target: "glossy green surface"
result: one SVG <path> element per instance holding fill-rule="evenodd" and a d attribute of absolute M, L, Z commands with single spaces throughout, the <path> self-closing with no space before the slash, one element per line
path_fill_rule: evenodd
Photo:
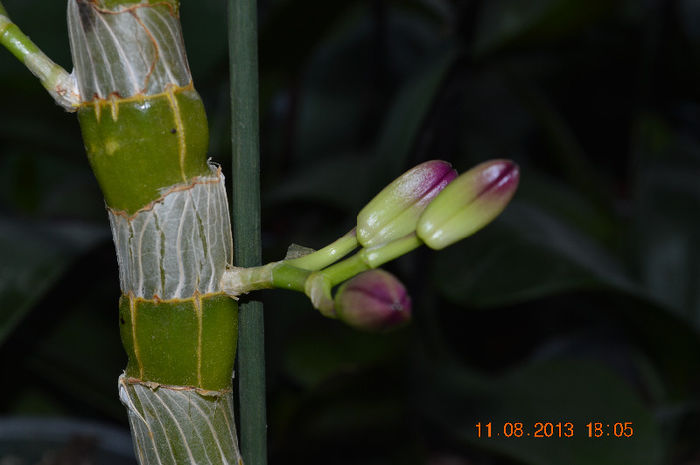
<path fill-rule="evenodd" d="M 37 47 L 28 37 L 23 34 L 17 25 L 13 24 L 9 24 L 4 28 L 0 28 L 0 44 L 7 48 L 14 56 L 24 63 L 26 62 L 26 57 L 31 54 L 41 53 Z"/>
<path fill-rule="evenodd" d="M 135 299 L 132 303 L 127 295 L 120 298 L 119 319 L 122 341 L 128 356 L 127 376 L 167 385 L 192 386 L 208 390 L 221 390 L 231 386 L 237 334 L 237 303 L 227 296 L 218 294 L 198 298 L 170 301 Z"/>
<path fill-rule="evenodd" d="M 101 187 L 108 207 L 133 213 L 160 197 L 162 189 L 178 184 L 189 183 L 195 177 L 209 174 L 206 158 L 208 143 L 208 127 L 203 105 L 199 96 L 194 90 L 182 90 L 171 95 L 165 94 L 140 99 L 135 98 L 112 104 L 103 100 L 84 105 L 78 113 L 84 141 L 90 163 Z"/>

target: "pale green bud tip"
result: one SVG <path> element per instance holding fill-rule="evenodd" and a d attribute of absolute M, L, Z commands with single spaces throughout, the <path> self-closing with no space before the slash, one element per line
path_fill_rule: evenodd
<path fill-rule="evenodd" d="M 457 178 L 436 197 L 424 211 L 418 222 L 417 235 L 425 244 L 434 249 L 442 249 L 474 233 L 486 225 L 502 212 L 514 194 L 519 182 L 519 167 L 511 160 L 492 160 L 478 165 Z"/>
<path fill-rule="evenodd" d="M 392 241 L 415 231 L 419 217 L 426 207 L 457 175 L 449 163 L 439 160 L 433 160 L 421 164 L 404 173 L 385 188 L 362 209 L 358 216 L 357 223 L 357 239 L 362 246 L 369 247 Z"/>
<path fill-rule="evenodd" d="M 343 284 L 338 291 L 335 298 L 335 310 L 338 318 L 347 324 L 358 329 L 369 331 L 382 331 L 397 328 L 411 319 L 411 300 L 403 284 L 391 274 L 381 269 L 376 269 L 361 273 Z"/>

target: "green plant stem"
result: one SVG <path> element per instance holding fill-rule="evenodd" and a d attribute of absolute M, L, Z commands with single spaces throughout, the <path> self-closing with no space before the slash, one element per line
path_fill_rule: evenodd
<path fill-rule="evenodd" d="M 4 7 L 0 2 L 0 43 L 6 48 L 30 70 L 40 81 L 42 85 L 52 96 L 57 103 L 70 111 L 76 111 L 79 100 L 74 80 L 68 72 L 45 55 L 10 19 Z"/>
<path fill-rule="evenodd" d="M 355 255 L 347 259 L 337 263 L 319 272 L 325 276 L 331 286 L 335 286 L 356 275 L 364 271 L 376 268 L 409 252 L 422 245 L 422 241 L 414 234 L 410 234 L 400 239 L 384 244 L 370 248 L 363 249 Z"/>
<path fill-rule="evenodd" d="M 320 270 L 314 267 L 331 260 L 328 254 L 323 254 L 301 263 L 304 267 L 300 267 L 299 259 L 286 260 L 269 263 L 263 266 L 237 267 L 227 270 L 222 281 L 224 291 L 235 297 L 260 289 L 278 288 L 303 292 L 309 295 L 325 295 L 325 291 L 321 294 L 316 287 L 321 285 L 329 291 L 333 287 L 367 270 L 377 268 L 387 262 L 395 259 L 419 247 L 423 242 L 413 233 L 397 240 L 369 248 L 364 248 L 354 255 Z M 346 254 L 356 246 L 348 247 L 355 241 L 347 235 L 335 242 L 343 245 L 336 249 Z M 333 246 L 332 245 L 310 255 L 319 253 Z M 340 254 L 332 254 L 335 260 Z"/>
<path fill-rule="evenodd" d="M 424 243 L 417 237 L 415 232 L 404 237 L 382 245 L 370 248 L 364 249 L 358 253 L 366 264 L 371 268 L 377 268 L 386 263 L 414 250 Z"/>
<path fill-rule="evenodd" d="M 271 287 L 292 290 L 304 293 L 307 280 L 312 271 L 307 270 L 290 265 L 288 262 L 280 262 L 274 269 L 272 273 L 272 278 Z"/>
<path fill-rule="evenodd" d="M 358 245 L 355 228 L 329 245 L 319 250 L 295 259 L 288 260 L 285 262 L 300 269 L 311 270 L 319 270 L 330 265 L 354 250 Z"/>
<path fill-rule="evenodd" d="M 366 262 L 362 254 L 364 250 L 356 254 L 349 258 L 335 264 L 318 273 L 322 274 L 327 279 L 330 286 L 334 286 L 362 272 L 369 270 L 370 266 Z"/>
<path fill-rule="evenodd" d="M 305 292 L 317 309 L 326 316 L 332 318 L 336 317 L 331 291 L 333 287 L 363 272 L 380 266 L 385 263 L 409 252 L 422 245 L 422 241 L 414 233 L 398 240 L 368 249 L 363 249 L 352 257 L 341 261 L 323 270 L 312 272 L 306 280 Z"/>
<path fill-rule="evenodd" d="M 233 197 L 233 223 L 236 265 L 248 267 L 261 265 L 259 161 L 258 65 L 257 48 L 257 6 L 255 0 L 228 0 L 229 53 L 231 82 Z M 261 302 L 252 301 L 241 304 L 239 322 L 239 351 L 238 361 L 241 434 L 241 449 L 245 465 L 263 465 L 267 463 L 264 341 L 263 309 Z"/>

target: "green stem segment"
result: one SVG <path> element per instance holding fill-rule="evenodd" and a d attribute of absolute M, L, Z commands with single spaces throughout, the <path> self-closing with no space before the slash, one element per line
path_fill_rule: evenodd
<path fill-rule="evenodd" d="M 229 53 L 231 84 L 233 192 L 233 209 L 236 265 L 245 267 L 261 265 L 259 162 L 258 64 L 257 39 L 257 6 L 255 0 L 228 0 Z M 266 465 L 267 459 L 264 336 L 264 324 L 262 303 L 255 301 L 241 303 L 239 326 L 240 347 L 238 361 L 241 432 L 241 448 L 246 465 Z"/>
<path fill-rule="evenodd" d="M 6 48 L 30 70 L 40 81 L 42 85 L 51 95 L 58 104 L 68 111 L 75 111 L 80 101 L 75 80 L 72 75 L 45 55 L 10 19 L 8 13 L 0 2 L 0 43 Z"/>
<path fill-rule="evenodd" d="M 119 392 L 129 416 L 136 453 L 141 465 L 236 465 L 240 463 L 232 404 L 232 378 L 237 332 L 237 303 L 221 292 L 219 282 L 225 268 L 232 264 L 232 241 L 223 174 L 207 162 L 208 129 L 202 103 L 193 86 L 182 41 L 177 0 L 68 0 L 68 27 L 74 65 L 75 85 L 79 90 L 78 115 L 89 159 L 106 200 L 118 259 L 121 290 L 119 317 L 122 340 L 129 359 L 125 374 L 120 378 Z M 42 56 L 9 25 L 3 35 L 17 41 L 15 45 L 28 67 Z"/>
<path fill-rule="evenodd" d="M 332 264 L 348 254 L 358 247 L 358 241 L 356 235 L 355 228 L 346 234 L 327 246 L 317 251 L 312 252 L 304 256 L 285 261 L 290 265 L 307 270 L 320 270 Z"/>
<path fill-rule="evenodd" d="M 223 175 L 207 162 L 208 129 L 202 103 L 193 86 L 184 50 L 179 20 L 179 0 L 68 0 L 68 27 L 75 72 L 71 75 L 47 58 L 11 20 L 0 3 L 0 42 L 27 66 L 65 109 L 78 112 L 88 156 L 106 201 L 118 259 L 121 290 L 119 317 L 122 340 L 129 359 L 125 374 L 120 378 L 119 391 L 130 421 L 136 454 L 141 465 L 240 465 L 233 410 L 232 381 L 237 329 L 237 303 L 220 291 L 220 277 L 232 261 L 232 241 Z"/>
<path fill-rule="evenodd" d="M 236 325 L 229 324 L 237 318 L 235 305 L 231 305 L 231 299 L 223 293 L 175 301 L 157 301 L 124 296 L 120 299 L 119 314 L 121 337 L 129 360 L 125 373 L 128 378 L 152 381 L 171 386 L 191 386 L 203 391 L 222 391 L 230 389 L 235 349 L 231 342 L 236 340 Z"/>
<path fill-rule="evenodd" d="M 302 257 L 249 268 L 237 267 L 227 270 L 222 279 L 222 289 L 230 295 L 237 296 L 259 289 L 278 288 L 304 292 L 311 300 L 313 305 L 328 317 L 335 317 L 331 292 L 332 288 L 365 271 L 376 268 L 421 246 L 423 242 L 413 233 L 396 240 L 370 248 L 364 248 L 354 255 L 322 269 L 317 268 L 333 262 L 355 248 L 357 244 L 353 231 L 325 248 Z"/>

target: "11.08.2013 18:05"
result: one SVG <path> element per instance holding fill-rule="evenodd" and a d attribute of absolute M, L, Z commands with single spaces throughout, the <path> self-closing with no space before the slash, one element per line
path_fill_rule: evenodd
<path fill-rule="evenodd" d="M 532 426 L 528 426 L 521 422 L 504 422 L 501 428 L 493 428 L 493 422 L 484 423 L 478 422 L 475 427 L 478 438 L 490 438 L 494 437 L 517 438 L 529 437 L 536 438 L 572 438 L 576 434 L 573 422 L 535 422 Z M 594 422 L 590 422 L 585 426 L 586 432 L 586 436 L 590 438 L 613 437 L 621 438 L 634 436 L 633 422 L 618 422 L 612 423 Z"/>

